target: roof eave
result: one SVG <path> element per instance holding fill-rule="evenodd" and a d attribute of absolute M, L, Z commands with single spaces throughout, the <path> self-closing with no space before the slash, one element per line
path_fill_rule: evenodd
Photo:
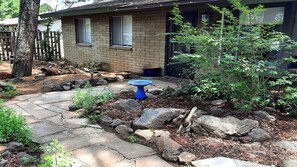
<path fill-rule="evenodd" d="M 60 11 L 49 13 L 45 13 L 40 15 L 41 18 L 47 18 L 51 17 L 56 18 L 72 16 L 87 15 L 92 14 L 105 13 L 112 12 L 116 10 L 116 7 L 106 7 L 108 8 L 103 8 L 87 9 L 81 10 L 65 11 Z"/>

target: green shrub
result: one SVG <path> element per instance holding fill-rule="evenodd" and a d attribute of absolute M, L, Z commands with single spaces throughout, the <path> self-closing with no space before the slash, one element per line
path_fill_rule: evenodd
<path fill-rule="evenodd" d="M 88 117 L 89 121 L 91 124 L 95 124 L 98 123 L 105 114 L 103 113 L 101 113 L 97 115 L 89 115 Z"/>
<path fill-rule="evenodd" d="M 240 0 L 228 0 L 232 5 L 231 9 L 215 7 L 210 5 L 212 9 L 221 14 L 221 19 L 216 24 L 212 25 L 204 23 L 202 28 L 198 29 L 194 27 L 189 23 L 185 21 L 181 14 L 181 12 L 177 6 L 172 10 L 173 17 L 171 19 L 175 25 L 180 27 L 178 32 L 173 34 L 173 43 L 190 47 L 194 52 L 193 54 L 183 53 L 176 53 L 173 60 L 180 63 L 188 63 L 191 67 L 191 76 L 194 76 L 194 81 L 189 83 L 195 83 L 195 86 L 191 85 L 182 88 L 185 90 L 178 90 L 179 93 L 192 93 L 205 99 L 211 99 L 222 98 L 234 102 L 235 106 L 244 110 L 250 110 L 258 106 L 263 106 L 270 102 L 269 86 L 268 82 L 270 77 L 281 73 L 282 60 L 273 60 L 273 62 L 263 55 L 273 52 L 285 51 L 289 58 L 292 54 L 292 50 L 297 48 L 297 43 L 288 36 L 283 33 L 272 30 L 276 23 L 254 25 L 249 23 L 265 10 L 262 5 L 253 8 L 243 5 Z M 282 92 L 287 92 L 288 96 L 282 95 L 281 99 L 285 99 L 283 103 L 291 103 L 287 106 L 294 106 L 294 94 L 292 94 L 292 89 L 286 89 Z M 269 63 L 275 65 L 276 70 L 269 70 L 267 67 Z M 238 18 L 234 13 L 241 13 L 241 17 Z M 247 24 L 240 24 L 245 21 Z"/>
<path fill-rule="evenodd" d="M 112 91 L 104 89 L 99 95 L 94 93 L 92 86 L 90 84 L 86 84 L 85 87 L 86 90 L 85 91 L 81 89 L 80 88 L 76 89 L 75 93 L 72 97 L 73 104 L 77 106 L 78 108 L 82 108 L 87 112 L 93 111 L 96 106 L 96 105 L 100 105 L 104 104 L 108 101 L 116 98 L 115 94 Z"/>
<path fill-rule="evenodd" d="M 129 142 L 133 144 L 137 142 L 137 138 L 133 135 L 132 135 L 128 137 Z"/>
<path fill-rule="evenodd" d="M 71 161 L 70 154 L 66 152 L 62 149 L 62 147 L 58 142 L 58 140 L 53 140 L 46 146 L 44 155 L 43 155 L 39 164 L 37 165 L 40 167 L 68 167 L 73 166 L 74 163 L 72 159 Z"/>
<path fill-rule="evenodd" d="M 10 83 L 7 84 L 8 88 L 6 91 L 4 91 L 0 92 L 0 97 L 5 98 L 12 98 L 16 96 L 17 95 L 16 88 Z"/>
<path fill-rule="evenodd" d="M 24 144 L 28 144 L 31 140 L 31 132 L 27 125 L 26 124 L 24 117 L 16 114 L 13 110 L 13 109 L 6 107 L 3 104 L 3 100 L 0 99 L 0 142 L 8 142 L 12 140 L 18 141 L 24 143 Z"/>

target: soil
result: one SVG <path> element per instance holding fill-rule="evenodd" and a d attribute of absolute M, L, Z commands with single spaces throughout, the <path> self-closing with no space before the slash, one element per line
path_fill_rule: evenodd
<path fill-rule="evenodd" d="M 288 157 L 297 157 L 296 153 L 290 152 L 284 149 L 272 145 L 271 142 L 276 141 L 284 140 L 286 139 L 297 140 L 297 119 L 277 113 L 269 113 L 276 117 L 276 121 L 272 122 L 256 117 L 253 113 L 234 110 L 233 106 L 229 104 L 220 107 L 229 110 L 226 112 L 216 113 L 209 111 L 210 102 L 192 99 L 191 97 L 184 96 L 182 97 L 176 97 L 162 98 L 160 97 L 148 99 L 138 102 L 145 108 L 153 108 L 166 107 L 181 108 L 189 110 L 193 107 L 198 107 L 198 109 L 206 111 L 208 115 L 211 115 L 219 117 L 233 116 L 240 119 L 244 119 L 247 118 L 257 120 L 259 121 L 260 127 L 264 129 L 271 134 L 272 140 L 262 143 L 262 147 L 254 147 L 250 145 L 242 143 L 236 138 L 226 139 L 222 139 L 210 136 L 203 136 L 190 132 L 182 134 L 177 134 L 176 131 L 178 127 L 170 122 L 169 124 L 165 125 L 162 129 L 170 131 L 172 139 L 174 140 L 183 146 L 184 150 L 196 154 L 197 159 L 201 159 L 222 156 L 247 161 L 270 165 L 281 166 L 282 161 Z M 108 116 L 114 119 L 118 118 L 125 121 L 130 121 L 141 116 L 141 112 L 133 112 L 127 113 L 123 111 L 113 108 L 114 101 L 111 101 L 102 106 L 98 106 L 97 110 L 106 112 Z M 123 99 L 134 98 L 134 91 L 128 92 L 117 94 L 117 97 Z M 155 149 L 155 146 L 148 142 L 143 144 L 145 144 Z M 122 136 L 122 138 L 127 140 L 127 136 Z M 143 141 L 141 141 L 142 145 Z"/>

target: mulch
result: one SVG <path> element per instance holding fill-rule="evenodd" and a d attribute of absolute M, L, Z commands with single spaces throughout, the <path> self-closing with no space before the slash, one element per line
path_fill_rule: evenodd
<path fill-rule="evenodd" d="M 277 113 L 269 113 L 277 118 L 275 122 L 270 122 L 257 117 L 251 112 L 237 111 L 229 104 L 221 107 L 227 110 L 227 112 L 216 113 L 209 110 L 210 102 L 200 100 L 185 96 L 182 97 L 174 97 L 162 98 L 160 97 L 148 99 L 138 102 L 145 108 L 159 108 L 164 107 L 181 108 L 190 110 L 194 107 L 198 107 L 198 109 L 206 111 L 207 114 L 219 117 L 233 116 L 239 119 L 243 119 L 247 118 L 259 121 L 259 126 L 269 132 L 272 137 L 271 141 L 262 143 L 262 147 L 255 147 L 247 145 L 238 141 L 238 138 L 222 139 L 210 136 L 203 136 L 190 132 L 182 134 L 176 134 L 177 126 L 169 123 L 162 128 L 171 132 L 171 138 L 182 145 L 185 151 L 188 151 L 196 155 L 198 159 L 208 158 L 222 156 L 247 161 L 270 165 L 281 166 L 282 161 L 288 157 L 296 156 L 293 152 L 289 152 L 284 149 L 272 145 L 271 142 L 289 139 L 297 140 L 297 119 Z M 105 105 L 97 107 L 97 110 L 102 111 L 107 113 L 107 115 L 114 119 L 118 118 L 125 121 L 130 121 L 141 116 L 141 112 L 132 112 L 128 113 L 114 108 L 113 107 L 115 101 L 111 101 Z M 116 94 L 118 98 L 123 99 L 134 98 L 134 91 Z"/>

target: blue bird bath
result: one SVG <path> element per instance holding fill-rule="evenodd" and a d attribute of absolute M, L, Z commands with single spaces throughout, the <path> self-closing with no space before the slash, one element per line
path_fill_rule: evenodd
<path fill-rule="evenodd" d="M 146 95 L 144 89 L 145 86 L 153 84 L 152 83 L 152 81 L 150 80 L 131 80 L 127 82 L 129 83 L 127 84 L 132 85 L 137 87 L 137 90 L 135 96 L 136 100 L 142 100 L 146 98 Z"/>

